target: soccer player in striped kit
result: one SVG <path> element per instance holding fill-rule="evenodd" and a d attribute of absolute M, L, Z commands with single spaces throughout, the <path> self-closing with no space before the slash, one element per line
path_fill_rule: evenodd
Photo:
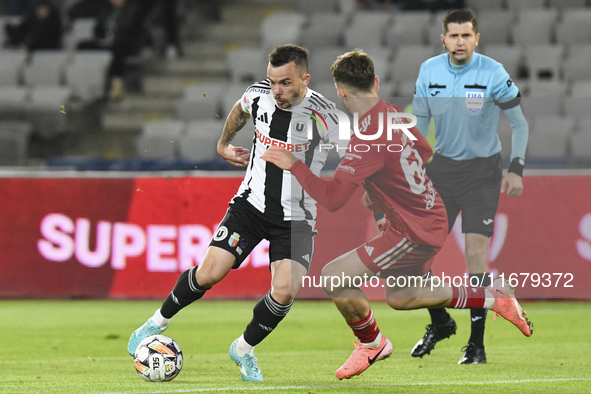
<path fill-rule="evenodd" d="M 313 240 L 315 235 L 316 203 L 293 179 L 293 175 L 260 158 L 262 154 L 269 146 L 285 147 L 306 164 L 313 173 L 319 174 L 328 156 L 328 150 L 320 150 L 320 144 L 339 144 L 338 117 L 326 111 L 335 110 L 335 105 L 317 92 L 308 87 L 308 51 L 296 45 L 285 45 L 276 48 L 270 55 L 266 79 L 251 85 L 236 103 L 227 118 L 217 148 L 219 155 L 233 165 L 246 168 L 246 175 L 225 216 L 214 235 L 202 263 L 182 273 L 170 294 L 151 318 L 131 335 L 127 350 L 132 356 L 139 343 L 146 337 L 162 333 L 167 327 L 172 317 L 183 308 L 198 300 L 213 286 L 220 281 L 233 269 L 238 268 L 253 249 L 263 239 L 269 240 L 270 269 L 272 276 L 270 291 L 255 305 L 252 319 L 241 336 L 233 342 L 230 348 L 230 356 L 240 369 L 244 381 L 262 381 L 263 377 L 253 353 L 254 347 L 269 335 L 287 314 L 309 268 L 313 251 Z M 234 146 L 230 142 L 252 116 L 255 128 L 252 150 Z M 317 123 L 312 121 L 310 114 L 323 119 Z"/>

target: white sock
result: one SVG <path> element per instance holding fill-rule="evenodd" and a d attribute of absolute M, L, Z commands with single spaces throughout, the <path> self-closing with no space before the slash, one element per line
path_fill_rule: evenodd
<path fill-rule="evenodd" d="M 380 333 L 379 331 L 378 335 L 374 341 L 370 343 L 360 343 L 363 345 L 369 347 L 376 347 L 380 344 L 382 337 L 381 331 Z"/>
<path fill-rule="evenodd" d="M 483 308 L 486 309 L 490 309 L 494 306 L 495 300 L 494 295 L 487 289 L 489 288 L 485 288 L 485 300 Z"/>
<path fill-rule="evenodd" d="M 246 342 L 243 335 L 242 335 L 238 338 L 236 350 L 238 356 L 243 357 L 245 354 L 249 353 L 253 353 L 255 346 L 252 346 Z"/>
<path fill-rule="evenodd" d="M 169 323 L 171 319 L 168 319 L 162 316 L 162 315 L 159 308 L 151 318 L 152 322 L 159 326 L 161 328 L 165 328 Z"/>

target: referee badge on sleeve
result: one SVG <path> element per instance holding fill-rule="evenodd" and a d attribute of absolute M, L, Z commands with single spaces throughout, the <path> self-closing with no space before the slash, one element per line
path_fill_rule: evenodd
<path fill-rule="evenodd" d="M 472 113 L 477 113 L 482 109 L 484 101 L 484 93 L 482 92 L 468 92 L 470 91 L 466 92 L 466 106 L 468 110 Z"/>

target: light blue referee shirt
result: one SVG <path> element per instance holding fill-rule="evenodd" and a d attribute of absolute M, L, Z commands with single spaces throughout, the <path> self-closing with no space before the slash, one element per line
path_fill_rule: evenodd
<path fill-rule="evenodd" d="M 418 118 L 417 126 L 423 135 L 427 134 L 429 121 L 432 115 L 435 119 L 436 135 L 435 152 L 455 160 L 466 160 L 482 157 L 489 157 L 501 151 L 501 144 L 497 132 L 500 111 L 502 108 L 513 128 L 512 151 L 511 160 L 517 157 L 524 159 L 528 136 L 528 127 L 519 105 L 521 94 L 502 64 L 486 56 L 474 52 L 471 60 L 467 65 L 457 66 L 451 64 L 447 53 L 429 59 L 422 64 L 417 81 L 413 104 L 413 112 Z"/>

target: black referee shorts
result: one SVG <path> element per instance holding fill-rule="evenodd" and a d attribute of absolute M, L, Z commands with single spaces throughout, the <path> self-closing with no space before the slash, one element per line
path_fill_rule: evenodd
<path fill-rule="evenodd" d="M 236 257 L 236 262 L 233 268 L 238 268 L 261 240 L 266 239 L 270 242 L 269 251 L 270 262 L 286 259 L 290 259 L 298 262 L 308 270 L 313 252 L 313 240 L 316 233 L 306 221 L 293 221 L 275 220 L 266 216 L 242 198 L 238 197 L 234 200 L 212 238 L 209 246 L 215 246 L 228 251 Z"/>
<path fill-rule="evenodd" d="M 490 237 L 493 233 L 495 215 L 498 207 L 499 201 L 503 167 L 501 153 L 485 158 L 478 158 L 462 161 L 457 161 L 435 153 L 431 162 L 426 166 L 427 174 L 432 181 L 435 188 L 441 197 L 447 210 L 449 231 L 451 230 L 460 211 L 462 212 L 462 233 L 475 233 Z"/>

